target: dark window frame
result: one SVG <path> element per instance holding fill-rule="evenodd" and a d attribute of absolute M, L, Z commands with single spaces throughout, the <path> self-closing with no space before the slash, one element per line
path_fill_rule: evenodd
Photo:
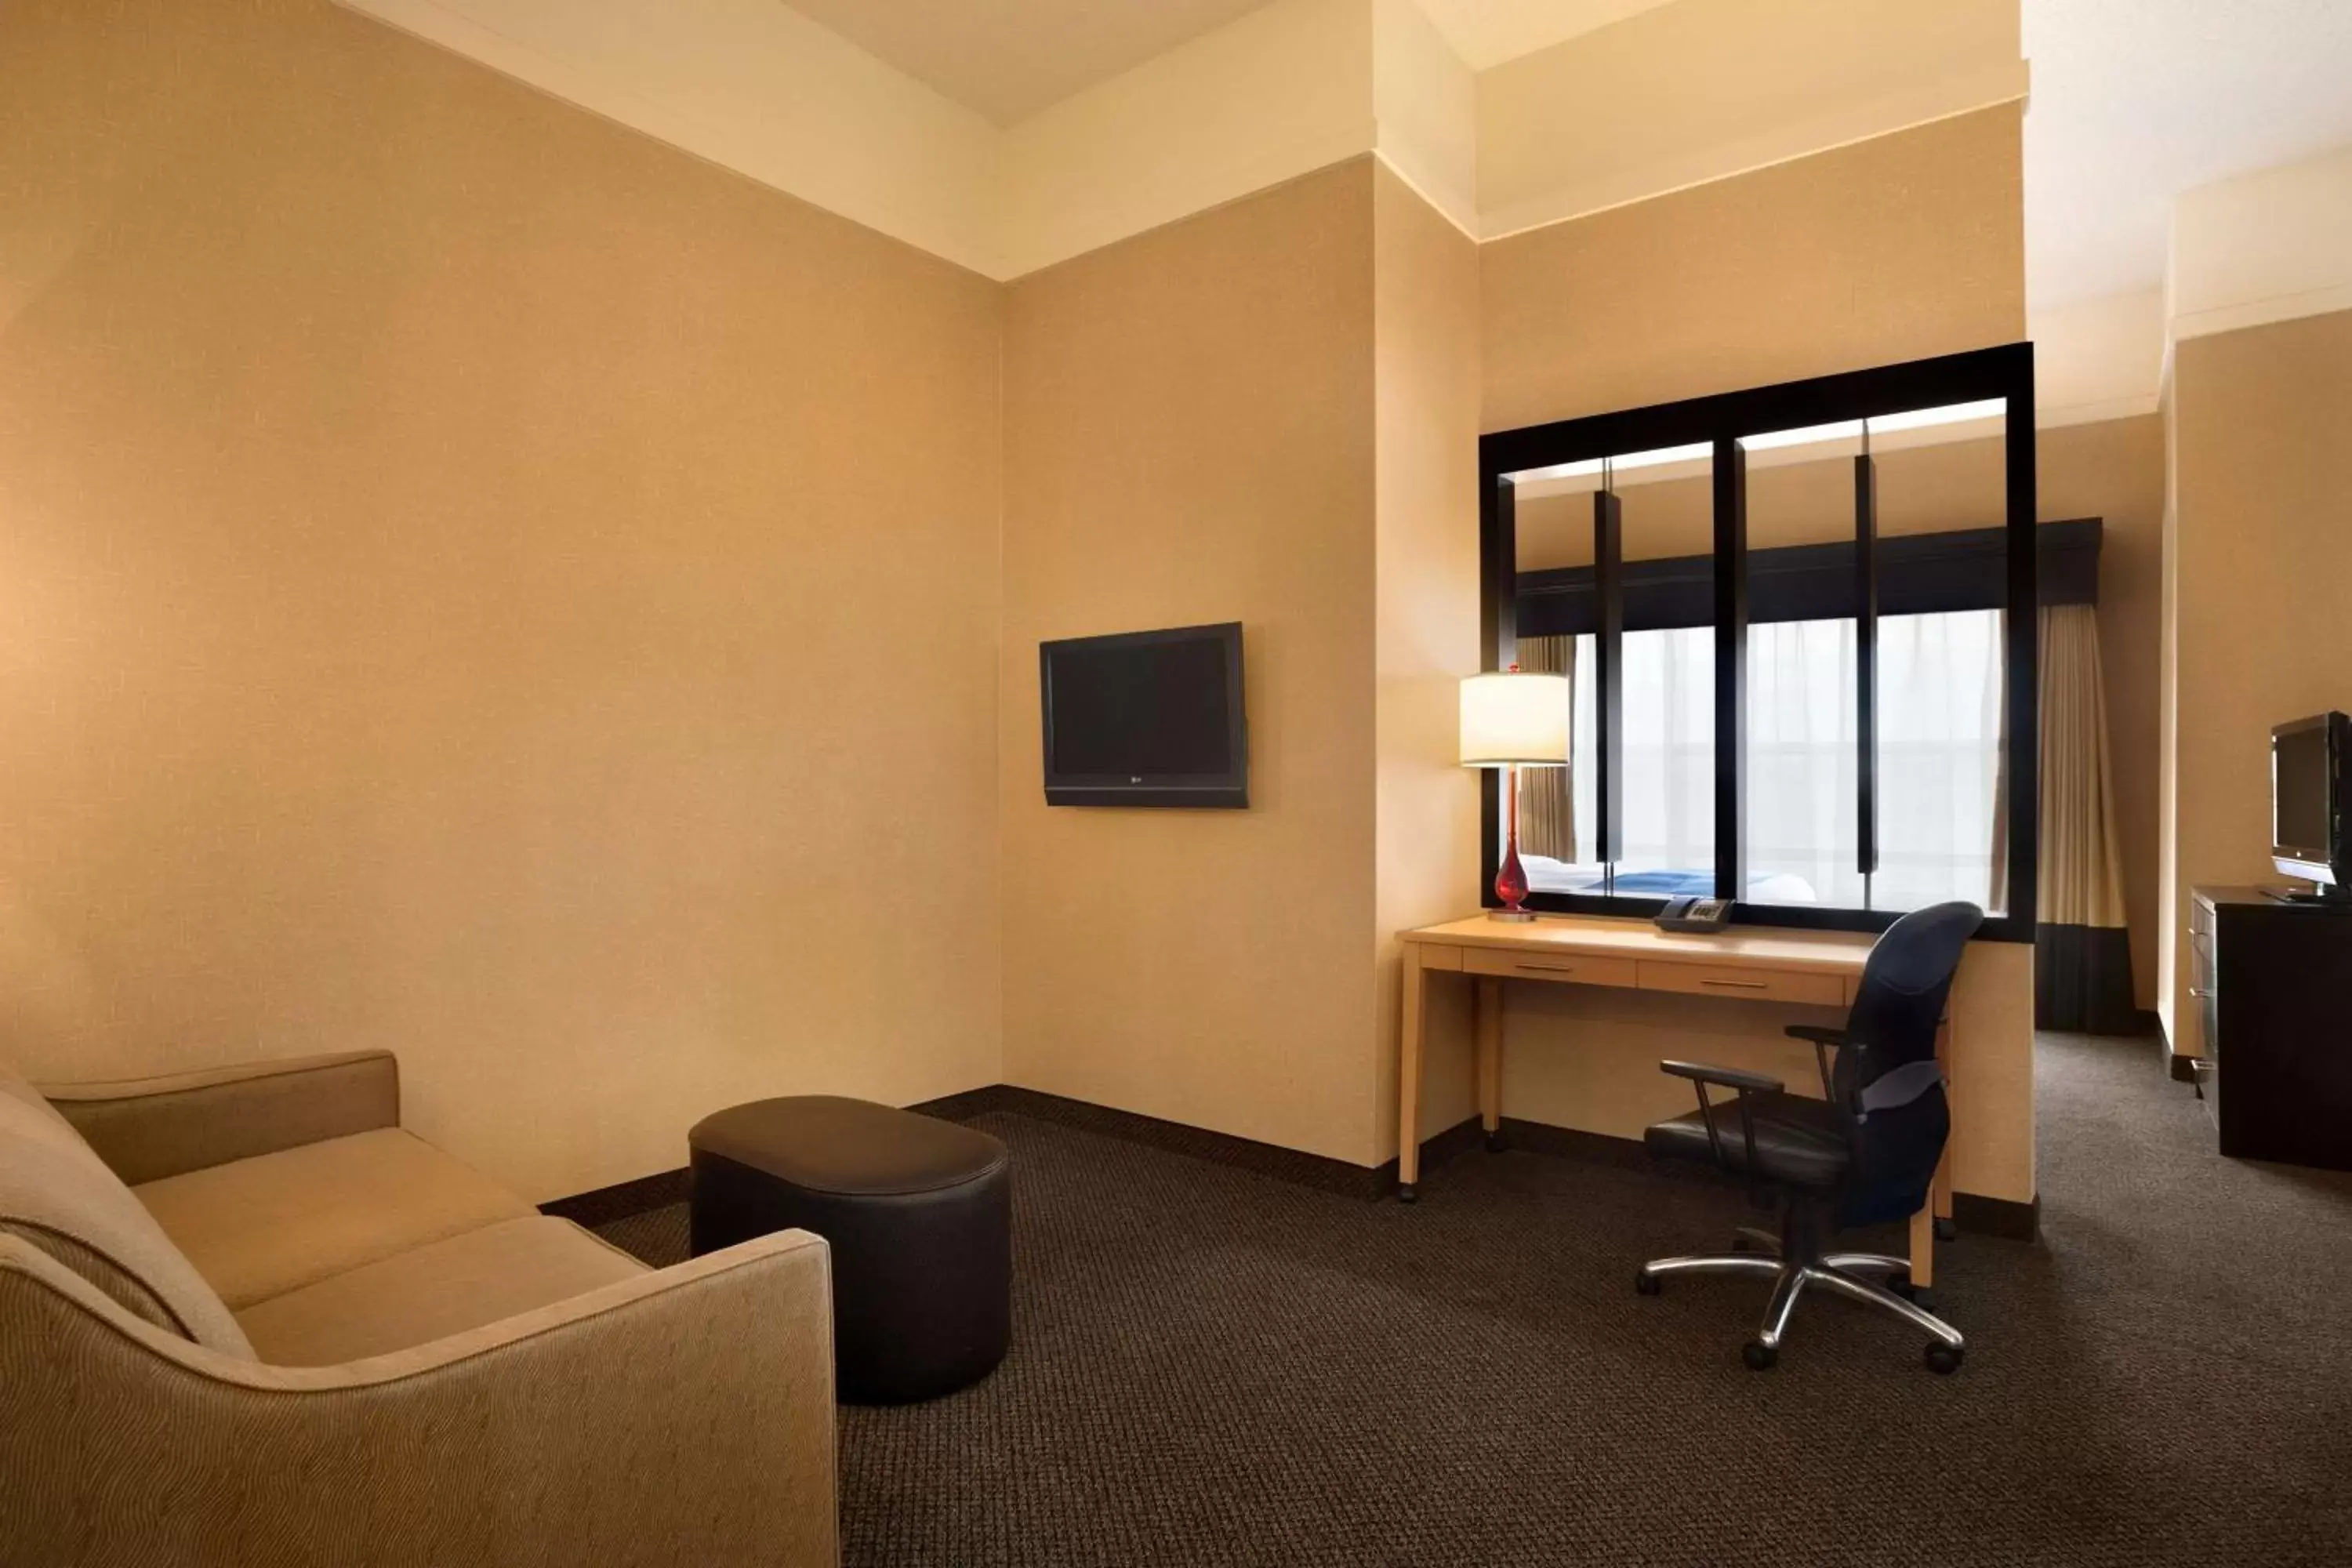
<path fill-rule="evenodd" d="M 1747 561 L 1744 437 L 1999 398 L 2005 402 L 2005 624 L 2007 910 L 1980 927 L 1980 939 L 2030 943 L 2034 938 L 2038 845 L 2038 565 L 2032 344 L 2019 343 L 1493 433 L 1480 437 L 1482 667 L 1499 670 L 1513 662 L 1517 651 L 1517 583 L 1514 475 L 1527 470 L 1702 443 L 1714 447 L 1714 592 L 1716 645 L 1716 884 L 1717 896 L 1732 898 L 1735 924 L 1874 932 L 1894 924 L 1900 911 L 1756 905 L 1739 899 L 1745 889 Z M 1658 899 L 1530 891 L 1525 906 L 1539 911 L 1647 917 L 1659 909 Z M 1499 908 L 1493 886 L 1500 858 L 1501 804 L 1497 788 L 1482 789 L 1481 903 Z M 1601 594 L 1622 595 L 1622 584 L 1612 572 Z"/>

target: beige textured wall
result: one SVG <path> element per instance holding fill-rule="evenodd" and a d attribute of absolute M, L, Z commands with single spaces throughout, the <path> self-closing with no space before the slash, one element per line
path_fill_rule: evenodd
<path fill-rule="evenodd" d="M 1000 292 L 995 286 L 351 16 L 319 0 L 37 0 L 0 8 L 0 958 L 10 1056 L 59 1078 L 359 1046 L 400 1052 L 411 1124 L 540 1198 L 676 1166 L 695 1117 L 756 1094 L 826 1089 L 910 1101 L 999 1078 L 995 752 Z"/>
<path fill-rule="evenodd" d="M 2024 336 L 2021 114 L 2005 104 L 1490 243 L 1482 248 L 1486 429 L 1494 430 L 2016 341 Z"/>
<path fill-rule="evenodd" d="M 2175 346 L 2173 375 L 2178 689 L 2173 762 L 2177 782 L 2177 876 L 2162 896 L 2163 913 L 2178 931 L 2186 925 L 2189 890 L 2196 885 L 2278 881 L 2269 860 L 2268 733 L 2273 724 L 2332 709 L 2352 710 L 2352 622 L 2333 603 L 2352 574 L 2352 500 L 2342 483 L 2343 449 L 2352 425 L 2352 310 L 2183 340 Z M 2187 1000 L 2187 964 L 2177 963 L 2164 977 L 2176 1048 L 2194 1055 L 2200 1045 L 2197 1009 Z"/>
<path fill-rule="evenodd" d="M 1477 79 L 1477 176 L 1486 233 L 1506 234 L 1836 147 L 1987 104 L 2023 99 L 2029 78 L 2020 49 L 2020 0 L 1690 0 L 1560 4 L 1559 0 L 1487 0 L 1465 9 L 1533 44 L 1545 18 L 1580 12 L 1589 30 L 1485 68 Z"/>
<path fill-rule="evenodd" d="M 1502 428 L 2017 341 L 2025 333 L 2020 114 L 2014 105 L 1975 112 L 1490 244 L 1481 251 L 1486 429 Z M 1785 1072 L 1801 1084 L 1811 1064 L 1791 1064 L 1779 1030 L 1803 1012 L 1573 988 L 1509 986 L 1505 1114 L 1625 1137 L 1683 1101 L 1654 1064 L 1676 1055 Z M 2021 944 L 1973 946 L 1955 992 L 1963 1123 L 1955 1139 L 1957 1181 L 1965 1191 L 2020 1202 L 2034 1196 L 2031 951 Z"/>
<path fill-rule="evenodd" d="M 1005 1077 L 1013 1083 L 1370 1165 L 1375 1162 L 1375 681 L 1374 186 L 1370 161 L 1360 158 L 1024 278 L 1010 287 L 1006 338 L 1002 730 Z M 1046 807 L 1041 789 L 1036 646 L 1042 639 L 1219 620 L 1243 621 L 1252 754 L 1250 809 L 1229 812 Z"/>
<path fill-rule="evenodd" d="M 1396 1153 L 1396 1058 L 1401 980 L 1397 931 L 1460 917 L 1479 877 L 1478 774 L 1458 766 L 1458 678 L 1479 668 L 1479 578 L 1476 438 L 1481 394 L 1477 247 L 1383 165 L 1375 165 L 1373 254 L 1375 346 L 1376 883 L 1373 938 L 1379 1089 L 1373 1153 L 1381 1160 Z M 1422 1125 L 1433 1133 L 1475 1115 L 1465 984 L 1444 978 L 1430 988 Z"/>

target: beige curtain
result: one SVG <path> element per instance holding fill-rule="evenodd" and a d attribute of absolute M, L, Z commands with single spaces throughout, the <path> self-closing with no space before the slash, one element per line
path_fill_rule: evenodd
<path fill-rule="evenodd" d="M 2039 861 L 2037 869 L 2036 1025 L 2043 1029 L 2130 1035 L 2140 1027 L 2132 978 L 2095 605 L 2068 605 L 2044 607 L 2039 615 Z"/>
<path fill-rule="evenodd" d="M 1519 773 L 1519 841 L 1522 851 L 1563 861 L 1575 860 L 1575 839 L 1569 767 L 1522 768 Z M 1573 636 L 1522 637 L 1517 642 L 1517 663 L 1523 671 L 1566 675 L 1573 690 L 1576 644 Z"/>
<path fill-rule="evenodd" d="M 2095 605 L 2067 605 L 2044 608 L 2040 620 L 2041 855 L 2037 886 L 2037 918 L 2040 923 L 2121 928 L 2125 916 L 2115 800 Z"/>
<path fill-rule="evenodd" d="M 2118 928 L 2125 924 L 2119 853 L 2095 605 L 2045 605 L 2038 616 L 2039 663 L 2038 727 L 2040 760 L 2037 923 Z M 2007 710 L 2005 701 L 1993 829 L 1992 907 L 2006 907 L 2008 873 Z"/>

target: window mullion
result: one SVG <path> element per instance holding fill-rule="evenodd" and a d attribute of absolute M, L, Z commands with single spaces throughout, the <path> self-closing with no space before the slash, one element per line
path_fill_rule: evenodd
<path fill-rule="evenodd" d="M 1596 778 L 1596 857 L 1601 865 L 1605 887 L 1613 891 L 1616 865 L 1622 854 L 1624 730 L 1622 695 L 1623 657 L 1622 510 L 1618 497 L 1605 485 L 1595 493 L 1593 512 L 1595 581 L 1598 617 L 1595 639 Z"/>
<path fill-rule="evenodd" d="M 1717 439 L 1713 463 L 1714 572 L 1716 649 L 1715 714 L 1716 896 L 1738 901 L 1746 897 L 1747 697 L 1748 592 L 1746 452 L 1736 438 Z"/>
<path fill-rule="evenodd" d="M 1857 776 L 1857 868 L 1863 881 L 1864 908 L 1871 907 L 1872 879 L 1878 866 L 1876 799 L 1878 689 L 1876 538 L 1877 532 L 1877 493 L 1874 460 L 1867 449 L 1867 427 L 1864 424 L 1864 451 L 1854 458 Z"/>

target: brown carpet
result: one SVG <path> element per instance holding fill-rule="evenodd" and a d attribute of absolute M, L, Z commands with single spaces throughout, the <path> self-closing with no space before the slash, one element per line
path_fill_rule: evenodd
<path fill-rule="evenodd" d="M 919 1407 L 842 1412 L 841 1491 L 845 1563 L 856 1565 L 1434 1564 L 2275 1565 L 2352 1563 L 2352 1178 L 2219 1160 L 2202 1110 L 2146 1042 L 2045 1037 L 2039 1074 L 2044 1240 L 2032 1246 L 1969 1237 L 1940 1250 L 1944 1311 L 1971 1337 L 1968 1365 L 1948 1380 L 1924 1371 L 1914 1331 L 1833 1299 L 1807 1299 L 1778 1371 L 1751 1374 L 1737 1358 L 1763 1301 L 1755 1283 L 1690 1280 L 1644 1300 L 1631 1287 L 1643 1258 L 1716 1247 L 1748 1215 L 1738 1194 L 1706 1179 L 1530 1154 L 1465 1154 L 1430 1173 L 1417 1208 L 1326 1194 L 1019 1115 L 979 1120 L 1014 1151 L 1017 1213 L 1016 1344 L 1003 1367 L 975 1389 Z M 656 1262 L 683 1255 L 682 1208 L 610 1224 L 604 1234 Z"/>

